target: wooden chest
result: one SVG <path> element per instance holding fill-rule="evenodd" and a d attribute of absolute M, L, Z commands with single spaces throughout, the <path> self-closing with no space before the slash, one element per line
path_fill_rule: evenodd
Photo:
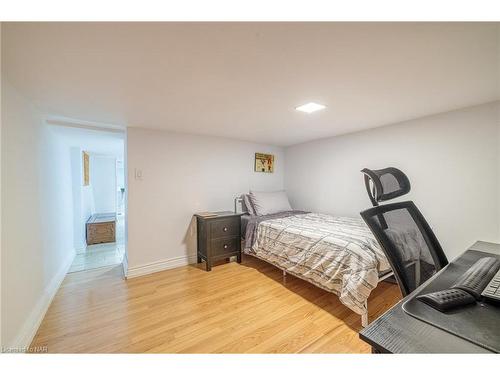
<path fill-rule="evenodd" d="M 94 244 L 116 242 L 116 215 L 113 213 L 106 213 L 104 214 L 95 214 L 91 216 L 88 220 L 86 224 L 86 237 L 87 245 L 92 245 Z"/>

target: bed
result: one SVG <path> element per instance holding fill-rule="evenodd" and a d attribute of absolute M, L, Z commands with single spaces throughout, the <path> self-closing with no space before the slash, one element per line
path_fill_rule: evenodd
<path fill-rule="evenodd" d="M 361 315 L 362 325 L 366 326 L 368 322 L 367 314 L 368 310 L 367 301 L 368 297 L 379 281 L 392 274 L 389 264 L 378 243 L 361 218 L 338 217 L 330 215 L 293 210 L 259 216 L 247 214 L 242 215 L 243 252 L 263 260 L 283 270 L 284 274 L 288 273 L 307 281 L 338 296 L 342 304 Z"/>

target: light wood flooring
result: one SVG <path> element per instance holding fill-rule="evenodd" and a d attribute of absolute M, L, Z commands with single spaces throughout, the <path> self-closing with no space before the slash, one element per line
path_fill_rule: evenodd
<path fill-rule="evenodd" d="M 337 297 L 302 280 L 288 275 L 284 285 L 281 270 L 247 255 L 242 264 L 226 263 L 213 267 L 211 272 L 205 272 L 202 265 L 191 265 L 128 280 L 123 279 L 121 266 L 73 273 L 67 276 L 48 311 L 32 343 L 33 347 L 46 346 L 49 353 L 140 352 L 185 353 L 369 353 L 371 348 L 357 337 L 361 328 L 359 316 L 341 304 Z M 382 282 L 372 293 L 368 301 L 370 320 L 380 315 L 401 298 L 397 285 Z"/>

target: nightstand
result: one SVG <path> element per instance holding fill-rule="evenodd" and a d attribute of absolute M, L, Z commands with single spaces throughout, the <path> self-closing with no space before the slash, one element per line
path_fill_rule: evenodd
<path fill-rule="evenodd" d="M 209 272 L 214 261 L 226 258 L 233 256 L 237 256 L 237 262 L 241 264 L 241 213 L 236 213 L 228 211 L 216 212 L 217 216 L 210 217 L 206 217 L 196 214 L 197 222 L 197 262 L 201 263 L 204 259 L 206 263 L 206 270 Z"/>

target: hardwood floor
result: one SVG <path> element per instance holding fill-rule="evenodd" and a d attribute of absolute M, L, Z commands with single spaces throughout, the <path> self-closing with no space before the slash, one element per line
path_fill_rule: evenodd
<path fill-rule="evenodd" d="M 49 353 L 142 352 L 193 353 L 369 353 L 371 348 L 357 337 L 361 328 L 359 316 L 341 304 L 337 297 L 302 280 L 289 276 L 283 285 L 281 270 L 247 255 L 241 265 L 234 262 L 215 266 L 211 272 L 205 272 L 202 265 L 191 265 L 128 280 L 122 278 L 121 266 L 73 273 L 67 276 L 48 311 L 33 341 L 32 346 L 47 346 Z M 368 303 L 371 320 L 377 317 L 402 298 L 396 285 L 382 282 L 371 295 Z"/>

